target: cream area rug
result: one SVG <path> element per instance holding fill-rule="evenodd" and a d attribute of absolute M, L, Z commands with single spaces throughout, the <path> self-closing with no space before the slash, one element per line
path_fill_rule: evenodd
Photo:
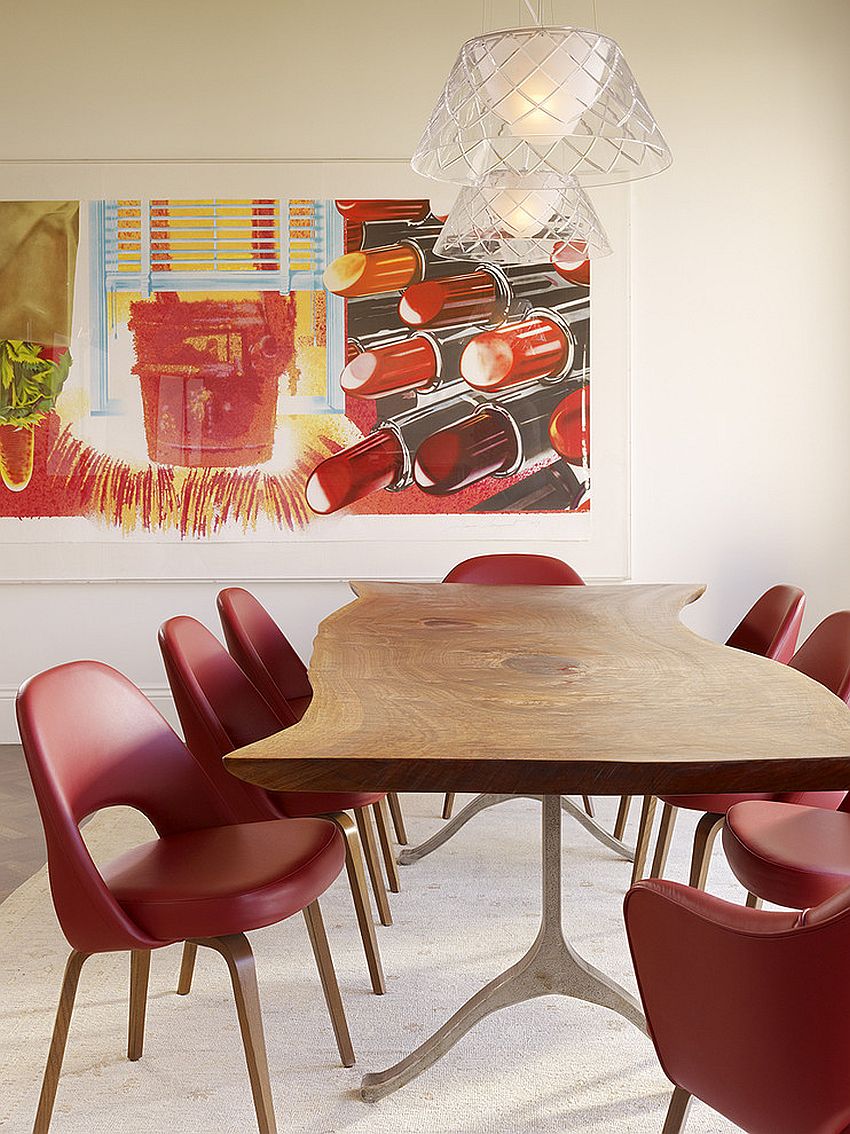
<path fill-rule="evenodd" d="M 377 930 L 389 990 L 384 997 L 372 996 L 344 874 L 321 901 L 357 1057 L 354 1069 L 340 1067 L 302 917 L 253 934 L 279 1129 L 307 1134 L 512 1134 L 577 1131 L 595 1134 L 660 1134 L 671 1089 L 658 1065 L 649 1039 L 606 1009 L 549 996 L 494 1014 L 471 1031 L 445 1058 L 413 1082 L 375 1105 L 363 1103 L 356 1092 L 361 1074 L 393 1064 L 424 1039 L 487 981 L 520 957 L 536 933 L 539 911 L 540 805 L 516 799 L 476 816 L 454 839 L 429 857 L 401 870 L 402 894 L 391 896 L 395 925 Z M 202 950 L 191 996 L 175 996 L 179 946 L 154 953 L 145 1052 L 137 1064 L 125 1059 L 128 963 L 126 954 L 91 958 L 83 972 L 52 1128 L 55 1134 L 248 1134 L 257 1130 L 226 968 L 220 956 Z M 31 1131 L 67 949 L 53 914 L 45 870 L 38 872 L 0 906 L 0 1125 L 5 1134 Z M 572 942 L 588 960 L 635 991 L 621 911 L 630 865 L 616 858 L 565 815 L 563 838 L 565 923 Z M 97 862 L 149 837 L 146 821 L 132 811 L 101 812 L 84 830 Z M 402 796 L 412 842 L 420 842 L 441 825 L 438 796 Z M 681 815 L 667 876 L 683 880 L 696 816 Z M 723 1134 L 738 1129 L 701 1104 L 693 1104 L 687 1134 Z M 716 849 L 709 889 L 741 904 L 744 896 Z M 616 800 L 597 798 L 598 811 L 611 829 Z"/>

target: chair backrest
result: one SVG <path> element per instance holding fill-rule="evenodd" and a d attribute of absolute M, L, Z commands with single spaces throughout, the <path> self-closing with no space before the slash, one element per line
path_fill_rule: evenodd
<path fill-rule="evenodd" d="M 532 554 L 516 553 L 487 555 L 470 558 L 458 564 L 448 573 L 443 581 L 449 583 L 471 583 L 483 585 L 550 585 L 561 586 L 584 585 L 584 580 L 568 564 L 554 557 Z"/>
<path fill-rule="evenodd" d="M 846 960 L 850 946 L 850 889 L 803 913 L 751 910 L 675 883 L 654 880 L 636 884 L 625 898 L 625 921 L 639 987 L 654 1047 L 667 1077 L 751 1134 L 839 1134 L 850 1128 L 850 983 L 846 979 Z"/>
<path fill-rule="evenodd" d="M 765 592 L 753 605 L 727 640 L 726 645 L 784 663 L 789 663 L 796 647 L 805 607 L 805 596 L 801 588 L 785 585 L 777 585 Z"/>
<path fill-rule="evenodd" d="M 301 718 L 312 697 L 312 691 L 306 667 L 276 622 L 256 598 L 244 588 L 231 587 L 221 591 L 216 601 L 228 650 L 284 723 L 294 723 Z"/>
<path fill-rule="evenodd" d="M 78 661 L 56 667 L 34 676 L 21 687 L 17 699 L 17 716 L 23 747 L 45 831 L 51 887 L 59 921 L 72 947 L 89 953 L 147 947 L 153 942 L 126 916 L 109 891 L 86 848 L 77 824 L 100 809 L 118 805 L 134 807 L 147 816 L 161 835 L 236 822 L 236 814 L 168 723 L 129 680 L 111 667 L 94 661 Z"/>
<path fill-rule="evenodd" d="M 284 726 L 268 703 L 217 638 L 202 624 L 187 615 L 168 619 L 160 628 L 158 639 L 168 680 L 188 747 L 221 792 L 239 812 L 240 822 L 280 817 L 281 813 L 269 793 L 231 775 L 222 764 L 223 757 L 232 751 L 280 731 Z"/>
<path fill-rule="evenodd" d="M 850 704 L 850 611 L 839 611 L 828 616 L 816 627 L 787 664 L 821 683 L 843 700 Z"/>

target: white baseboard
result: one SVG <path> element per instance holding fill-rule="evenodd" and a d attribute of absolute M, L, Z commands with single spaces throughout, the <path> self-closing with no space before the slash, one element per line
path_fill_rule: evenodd
<path fill-rule="evenodd" d="M 18 744 L 19 740 L 15 711 L 15 701 L 18 687 L 8 686 L 0 686 L 0 744 Z M 166 719 L 179 731 L 179 726 L 169 686 L 142 687 L 142 691 Z"/>

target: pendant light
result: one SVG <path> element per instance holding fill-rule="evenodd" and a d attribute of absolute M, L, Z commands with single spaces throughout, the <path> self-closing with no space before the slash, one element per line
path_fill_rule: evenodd
<path fill-rule="evenodd" d="M 598 32 L 574 27 L 540 26 L 498 31 L 470 39 L 462 47 L 410 164 L 423 176 L 465 185 L 496 184 L 505 177 L 520 176 L 527 186 L 542 186 L 548 176 L 572 177 L 583 186 L 610 184 L 645 177 L 667 168 L 673 158 L 617 42 Z"/>
<path fill-rule="evenodd" d="M 511 184 L 498 186 L 463 186 L 434 246 L 435 254 L 449 258 L 471 259 L 490 263 L 515 264 L 550 261 L 556 256 L 562 264 L 571 261 L 577 265 L 588 259 L 607 255 L 612 251 L 606 233 L 588 197 L 572 178 L 565 180 L 550 174 L 542 187 L 527 187 L 514 175 Z"/>

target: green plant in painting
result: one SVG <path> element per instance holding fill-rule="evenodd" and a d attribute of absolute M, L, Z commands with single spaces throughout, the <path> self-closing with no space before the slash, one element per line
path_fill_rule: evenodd
<path fill-rule="evenodd" d="M 0 339 L 0 475 L 7 488 L 17 492 L 26 487 L 32 475 L 34 450 L 34 427 L 51 411 L 68 375 L 71 363 L 70 351 L 54 352 L 41 345 L 15 339 Z"/>

